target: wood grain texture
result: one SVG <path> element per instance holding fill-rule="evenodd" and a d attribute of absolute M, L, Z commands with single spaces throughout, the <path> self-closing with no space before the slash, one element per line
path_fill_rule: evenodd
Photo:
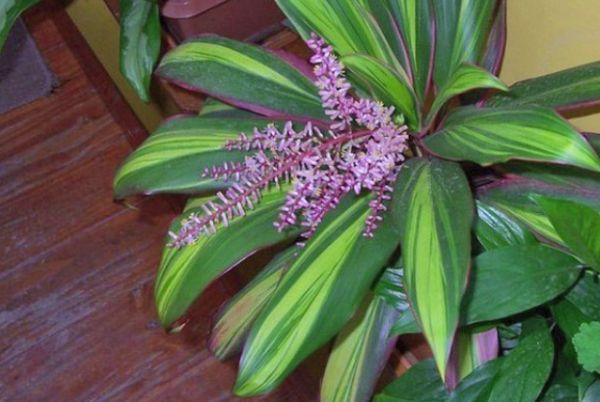
<path fill-rule="evenodd" d="M 211 321 L 218 307 L 248 279 L 244 272 L 233 272 L 212 285 L 192 310 L 190 323 L 181 334 L 167 336 L 157 324 L 152 298 L 152 288 L 165 232 L 175 213 L 174 201 L 166 198 L 134 200 L 135 210 L 112 202 L 112 177 L 117 166 L 141 139 L 143 130 L 62 10 L 58 2 L 46 1 L 26 15 L 26 22 L 48 64 L 59 80 L 59 85 L 50 96 L 0 116 L 0 335 L 0 401 L 237 401 L 230 392 L 236 374 L 236 362 L 220 363 L 205 348 Z M 309 401 L 317 399 L 319 379 L 322 372 L 326 349 L 297 371 L 277 392 L 262 399 L 268 401 Z"/>

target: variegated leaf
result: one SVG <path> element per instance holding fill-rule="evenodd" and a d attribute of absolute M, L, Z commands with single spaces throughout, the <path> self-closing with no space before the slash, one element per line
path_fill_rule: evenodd
<path fill-rule="evenodd" d="M 600 172 L 600 158 L 584 138 L 567 122 L 550 109 L 532 106 L 507 108 L 488 108 L 480 109 L 472 107 L 460 108 L 449 117 L 441 130 L 425 139 L 425 146 L 441 157 L 456 160 L 467 160 L 483 165 L 489 165 L 515 159 L 571 165 Z"/>
<path fill-rule="evenodd" d="M 229 301 L 220 312 L 216 323 L 213 327 L 209 344 L 209 348 L 218 359 L 225 359 L 240 351 L 253 323 L 274 292 L 285 272 L 295 259 L 298 251 L 295 247 L 291 247 L 278 255 L 248 284 Z"/>
<path fill-rule="evenodd" d="M 226 142 L 237 138 L 242 131 L 250 135 L 255 127 L 264 128 L 270 121 L 257 119 L 247 119 L 183 117 L 168 121 L 160 127 L 138 148 L 125 160 L 117 172 L 114 181 L 114 196 L 119 199 L 137 193 L 151 194 L 168 192 L 173 193 L 188 193 L 223 188 L 226 184 L 203 176 L 205 169 L 228 162 L 243 162 L 244 154 L 238 151 L 228 151 L 223 148 Z"/>
<path fill-rule="evenodd" d="M 317 89 L 310 79 L 280 58 L 259 47 L 215 36 L 204 36 L 183 43 L 168 53 L 162 60 L 157 71 L 159 75 L 189 89 L 199 90 L 214 97 L 248 110 L 271 117 L 285 117 L 294 116 L 305 119 L 325 119 Z"/>
<path fill-rule="evenodd" d="M 21 13 L 39 2 L 41 0 L 5 0 L 0 3 L 0 50 L 2 49 L 4 44 L 13 25 Z"/>
<path fill-rule="evenodd" d="M 470 261 L 470 232 L 473 215 L 473 202 L 468 182 L 460 166 L 454 163 L 439 160 L 411 159 L 403 167 L 395 187 L 394 200 L 392 210 L 395 223 L 400 229 L 402 241 L 402 259 L 405 270 L 405 284 L 411 304 L 435 357 L 439 372 L 444 377 L 455 331 L 458 324 L 461 300 L 465 289 Z"/>
<path fill-rule="evenodd" d="M 363 236 L 364 222 L 369 212 L 368 207 L 369 197 L 346 197 L 338 207 L 328 215 L 315 234 L 308 242 L 286 274 L 266 308 L 261 313 L 252 329 L 242 355 L 235 393 L 241 396 L 262 394 L 275 388 L 301 361 L 334 336 L 353 315 L 397 245 L 398 237 L 389 220 L 384 220 L 372 240 Z"/>
<path fill-rule="evenodd" d="M 299 234 L 299 230 L 277 231 L 272 224 L 277 218 L 285 197 L 285 191 L 283 189 L 267 191 L 255 209 L 247 211 L 246 217 L 234 219 L 227 227 L 220 227 L 214 235 L 201 237 L 196 243 L 181 248 L 165 247 L 155 285 L 155 301 L 159 318 L 164 327 L 168 327 L 185 313 L 192 303 L 213 280 L 259 249 L 287 240 L 293 239 Z M 183 216 L 172 225 L 171 231 L 177 232 L 183 219 L 194 213 L 202 214 L 202 208 L 188 209 Z"/>

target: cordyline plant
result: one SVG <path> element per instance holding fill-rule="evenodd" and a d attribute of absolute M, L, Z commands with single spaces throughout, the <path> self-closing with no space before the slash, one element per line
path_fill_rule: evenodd
<path fill-rule="evenodd" d="M 330 341 L 334 341 L 322 382 L 322 401 L 359 401 L 371 399 L 380 373 L 401 334 L 423 333 L 434 359 L 421 361 L 375 396 L 375 401 L 513 401 L 598 400 L 600 393 L 600 281 L 600 159 L 596 152 L 600 136 L 581 134 L 559 114 L 600 101 L 600 62 L 517 83 L 509 89 L 497 78 L 505 45 L 506 3 L 492 0 L 421 1 L 397 0 L 277 0 L 313 53 L 309 63 L 224 38 L 208 36 L 186 42 L 164 56 L 157 73 L 184 87 L 201 91 L 224 102 L 209 102 L 198 117 L 174 117 L 157 130 L 121 167 L 115 179 L 116 195 L 175 193 L 195 194 L 171 229 L 154 289 L 160 322 L 167 328 L 177 327 L 193 302 L 211 282 L 257 250 L 277 245 L 283 249 L 219 314 L 210 340 L 210 348 L 221 360 L 242 352 L 234 393 L 244 397 L 273 391 L 307 356 Z"/>

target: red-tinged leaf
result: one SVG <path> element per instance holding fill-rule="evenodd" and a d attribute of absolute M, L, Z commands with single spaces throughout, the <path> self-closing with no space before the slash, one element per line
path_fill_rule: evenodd
<path fill-rule="evenodd" d="M 295 116 L 300 119 L 326 119 L 323 112 L 317 88 L 306 76 L 275 55 L 259 47 L 215 36 L 203 36 L 184 43 L 169 52 L 162 60 L 157 71 L 159 75 L 189 89 L 201 91 L 214 97 L 248 110 L 271 117 L 284 117 Z"/>

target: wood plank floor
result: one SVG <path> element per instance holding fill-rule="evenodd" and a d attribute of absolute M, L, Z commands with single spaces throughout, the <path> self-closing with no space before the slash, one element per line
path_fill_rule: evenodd
<path fill-rule="evenodd" d="M 0 116 L 0 376 L 0 401 L 237 401 L 229 392 L 235 378 L 235 362 L 221 363 L 210 356 L 205 347 L 210 319 L 219 305 L 241 285 L 244 275 L 233 273 L 214 284 L 197 304 L 191 325 L 179 335 L 167 335 L 157 326 L 152 299 L 152 286 L 166 228 L 175 215 L 176 205 L 167 198 L 146 199 L 135 201 L 137 211 L 112 202 L 111 183 L 116 167 L 145 134 L 136 120 L 64 12 L 53 1 L 47 1 L 27 14 L 25 20 L 48 64 L 58 79 L 59 85 L 50 96 Z M 270 401 L 316 401 L 322 362 L 318 356 L 310 364 L 299 369 L 276 393 L 260 399 Z"/>

